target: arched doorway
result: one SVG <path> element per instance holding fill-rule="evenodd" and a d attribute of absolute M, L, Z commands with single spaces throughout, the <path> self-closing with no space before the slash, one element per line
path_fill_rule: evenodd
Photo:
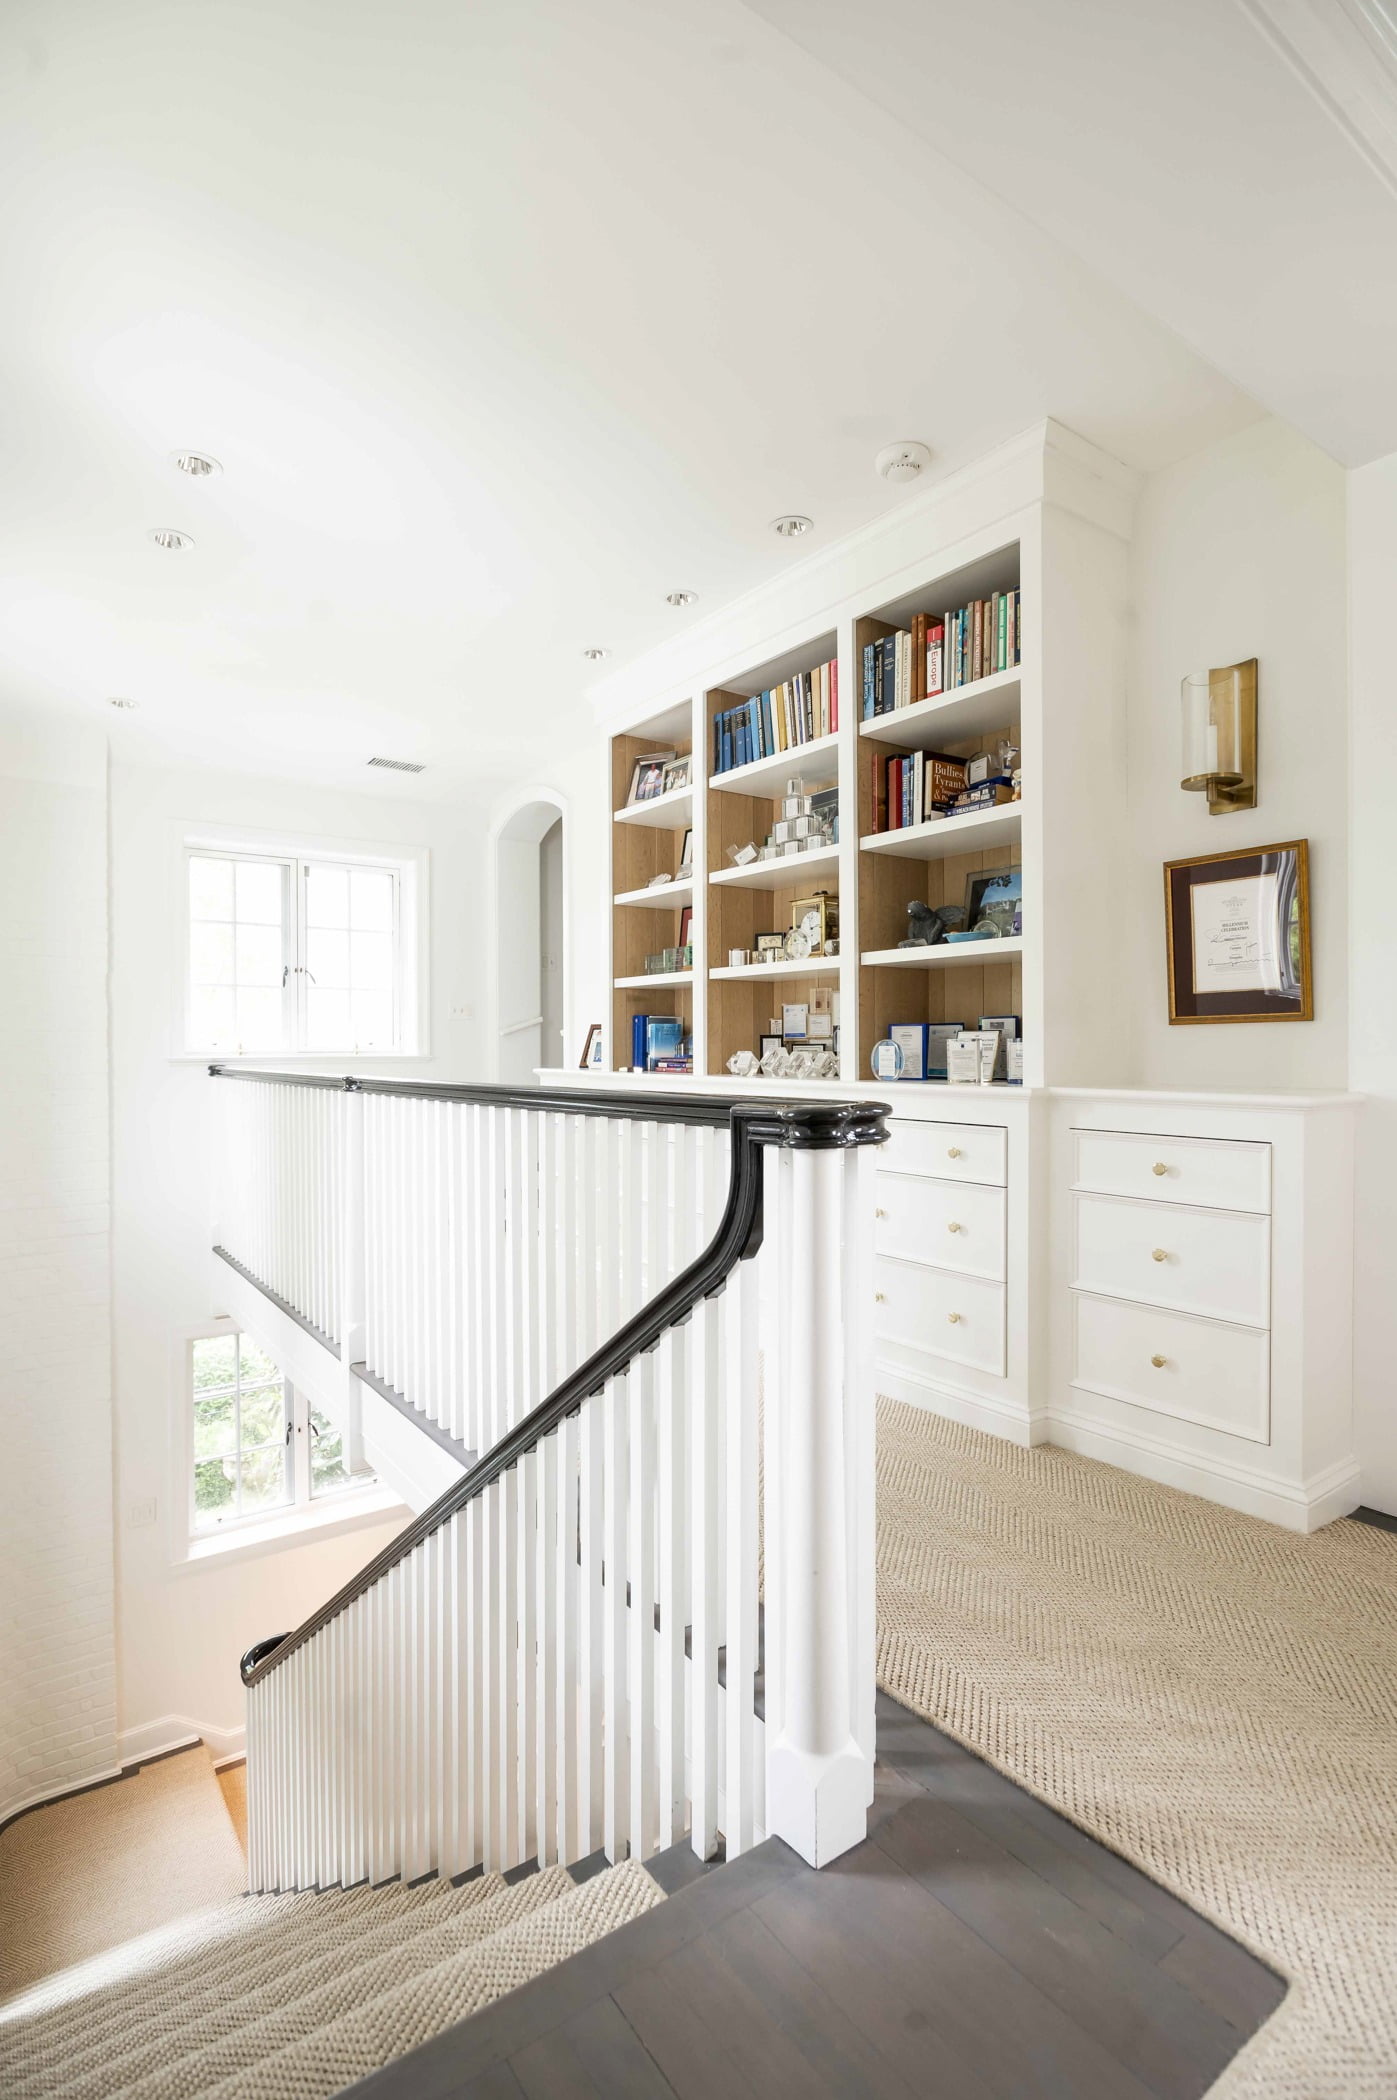
<path fill-rule="evenodd" d="M 494 1073 L 501 1084 L 530 1084 L 539 1068 L 563 1065 L 565 933 L 564 821 L 562 801 L 541 790 L 502 821 L 494 838 Z"/>

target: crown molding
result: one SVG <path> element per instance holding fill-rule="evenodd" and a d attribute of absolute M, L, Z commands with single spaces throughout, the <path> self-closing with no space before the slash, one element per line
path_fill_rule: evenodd
<path fill-rule="evenodd" d="M 1236 0 L 1239 6 L 1333 121 L 1388 191 L 1397 198 L 1397 7 L 1392 0 Z"/>

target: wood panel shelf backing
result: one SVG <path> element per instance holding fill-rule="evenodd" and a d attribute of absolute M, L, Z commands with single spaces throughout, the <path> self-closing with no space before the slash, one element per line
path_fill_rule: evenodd
<path fill-rule="evenodd" d="M 859 970 L 859 1039 L 858 1078 L 870 1076 L 873 1045 L 887 1036 L 891 1024 L 920 1022 L 955 1023 L 964 1028 L 975 1029 L 980 1016 L 1022 1015 L 1022 964 L 1018 953 L 1006 954 L 1010 942 L 986 942 L 974 961 L 950 967 L 918 967 L 861 963 Z"/>
<path fill-rule="evenodd" d="M 672 746 L 678 756 L 692 755 L 692 734 L 676 728 L 677 711 L 671 711 L 662 725 L 645 725 L 611 739 L 611 797 L 616 820 L 611 827 L 612 923 L 612 1023 L 606 1048 L 613 1070 L 630 1070 L 631 1022 L 636 1012 L 679 1017 L 692 1031 L 694 1004 L 693 972 L 646 973 L 645 956 L 678 945 L 684 911 L 694 909 L 693 876 L 649 890 L 650 877 L 661 872 L 677 878 L 685 832 L 692 832 L 693 789 L 673 792 L 650 805 L 625 805 L 636 760 L 647 752 Z"/>
<path fill-rule="evenodd" d="M 708 998 L 708 1070 L 717 1075 L 726 1071 L 727 1059 L 739 1050 L 760 1051 L 760 1039 L 771 1032 L 770 1021 L 780 1018 L 784 1004 L 810 1004 L 817 988 L 832 989 L 832 975 L 813 969 L 806 973 L 767 977 L 764 982 L 751 978 L 714 979 L 710 982 Z M 818 1042 L 810 1047 L 833 1047 L 831 1043 Z"/>

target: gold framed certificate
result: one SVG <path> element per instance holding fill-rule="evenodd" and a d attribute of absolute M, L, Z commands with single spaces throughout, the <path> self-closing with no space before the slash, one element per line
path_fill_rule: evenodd
<path fill-rule="evenodd" d="M 1314 1019 L 1310 942 L 1308 842 L 1301 840 L 1255 849 L 1205 855 L 1164 865 L 1170 1024 Z"/>

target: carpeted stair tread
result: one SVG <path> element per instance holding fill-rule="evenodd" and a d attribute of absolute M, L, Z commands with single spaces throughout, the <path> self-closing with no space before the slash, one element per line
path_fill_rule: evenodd
<path fill-rule="evenodd" d="M 216 2085 L 185 2086 L 179 2100 L 324 2100 L 464 2019 L 665 1900 L 662 1891 L 639 1863 L 626 1861 L 579 1885 L 568 1883 L 567 1892 L 455 1956 L 401 1980 L 343 2018 L 323 2026 Z M 112 2100 L 154 2100 L 155 2088 L 138 2087 Z"/>
<path fill-rule="evenodd" d="M 31 2062 L 40 2048 L 45 2056 L 75 2063 L 96 2045 L 94 2039 L 119 2005 L 123 2041 L 133 2041 L 147 2018 L 162 2019 L 161 2002 L 174 1994 L 191 2014 L 206 1992 L 233 1996 L 245 1978 L 284 1961 L 289 1926 L 314 1938 L 354 1930 L 366 1913 L 377 1919 L 421 1912 L 450 1885 L 434 1882 L 409 1890 L 394 1884 L 376 1891 L 366 1888 L 245 1897 L 172 1924 L 30 1988 L 0 2008 L 0 2092 L 4 2091 L 4 2071 L 18 2051 Z"/>
<path fill-rule="evenodd" d="M 254 2006 L 235 2032 L 209 2040 L 172 2017 L 164 2053 L 128 2073 L 120 2063 L 100 2087 L 89 2083 L 60 2085 L 53 2100 L 114 2100 L 118 2093 L 146 2100 L 188 2100 L 291 2045 L 322 2026 L 335 2027 L 369 2003 L 422 1971 L 459 1961 L 474 1944 L 524 1920 L 531 1911 L 545 1907 L 574 1886 L 563 1868 L 552 1868 L 501 1889 L 488 1898 L 414 1932 L 399 1944 L 377 1948 L 362 1960 L 353 1944 L 343 1947 L 335 1975 L 269 2014 Z"/>
<path fill-rule="evenodd" d="M 499 1876 L 477 1878 L 458 1889 L 437 1881 L 414 1889 L 352 1890 L 349 1902 L 314 1896 L 265 1899 L 282 1909 L 258 1930 L 249 1946 L 234 1939 L 217 1952 L 207 1945 L 198 1958 L 138 1980 L 94 2029 L 92 2019 L 70 2020 L 60 2032 L 54 2022 L 26 2037 L 27 2089 L 35 2100 L 60 2094 L 105 2094 L 169 2060 L 172 2033 L 210 2045 L 307 1996 L 342 1973 L 348 1960 L 358 1966 L 381 1950 L 405 1947 L 416 1934 L 484 1905 L 506 1888 Z M 0 2079 L 7 2061 L 0 2037 Z M 115 2037 L 107 2025 L 116 2015 Z"/>

